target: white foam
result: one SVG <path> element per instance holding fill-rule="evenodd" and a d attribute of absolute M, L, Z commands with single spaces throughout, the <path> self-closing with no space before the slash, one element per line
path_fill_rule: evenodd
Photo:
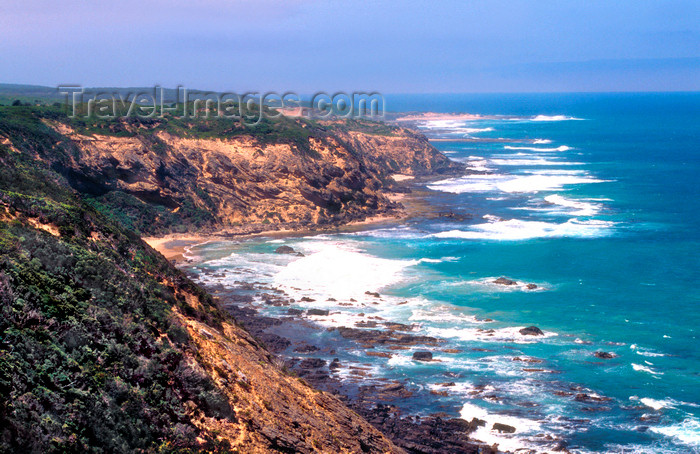
<path fill-rule="evenodd" d="M 556 160 L 550 160 L 543 158 L 530 158 L 528 159 L 492 159 L 489 161 L 491 164 L 503 166 L 564 166 L 583 165 L 583 163 L 577 162 L 571 162 Z"/>
<path fill-rule="evenodd" d="M 404 367 L 413 365 L 415 363 L 410 355 L 395 354 L 387 360 L 387 365 L 394 367 Z"/>
<path fill-rule="evenodd" d="M 432 130 L 445 130 L 451 133 L 460 134 L 471 134 L 494 131 L 492 127 L 479 128 L 468 126 L 469 123 L 461 120 L 431 120 L 419 123 L 419 127 Z"/>
<path fill-rule="evenodd" d="M 297 293 L 296 288 L 312 294 L 345 298 L 355 298 L 364 297 L 365 291 L 377 291 L 385 287 L 398 282 L 404 278 L 402 271 L 407 267 L 417 264 L 417 260 L 394 260 L 379 258 L 353 248 L 346 243 L 322 241 L 313 245 L 314 250 L 309 253 L 309 243 L 305 244 L 307 255 L 290 263 L 279 272 L 274 278 L 275 284 L 291 293 Z"/>
<path fill-rule="evenodd" d="M 514 219 L 506 221 L 485 223 L 470 226 L 470 230 L 451 230 L 431 235 L 438 238 L 476 239 L 513 241 L 540 238 L 569 237 L 588 238 L 595 238 L 610 235 L 614 222 L 595 220 L 582 221 L 575 219 L 571 219 L 563 223 L 552 223 L 537 221 L 526 221 Z"/>
<path fill-rule="evenodd" d="M 636 350 L 635 353 L 642 356 L 651 357 L 662 357 L 667 356 L 666 354 L 653 352 L 652 351 L 642 350 Z"/>
<path fill-rule="evenodd" d="M 433 190 L 459 194 L 469 192 L 492 192 L 499 191 L 509 193 L 527 193 L 560 190 L 569 185 L 596 183 L 604 182 L 605 180 L 596 179 L 590 176 L 567 174 L 559 172 L 551 174 L 513 175 L 494 174 L 482 175 L 470 175 L 458 178 L 453 178 L 439 181 L 427 186 Z"/>
<path fill-rule="evenodd" d="M 647 366 L 642 365 L 634 363 L 630 364 L 635 371 L 644 372 L 654 375 L 663 375 L 663 373 L 661 372 L 656 371 Z"/>
<path fill-rule="evenodd" d="M 666 354 L 654 352 L 643 348 L 639 348 L 636 344 L 630 344 L 630 349 L 635 351 L 635 353 L 642 356 L 651 357 L 662 357 L 667 356 Z"/>
<path fill-rule="evenodd" d="M 407 320 L 414 321 L 449 322 L 455 322 L 460 324 L 467 323 L 480 324 L 485 322 L 476 318 L 475 316 L 462 313 L 456 308 L 443 305 L 435 305 L 425 308 L 421 308 L 413 310 L 411 315 Z"/>
<path fill-rule="evenodd" d="M 545 339 L 557 336 L 557 333 L 545 331 L 543 335 L 538 336 L 524 335 L 519 332 L 525 326 L 511 327 L 496 329 L 472 328 L 445 328 L 429 327 L 425 330 L 429 336 L 456 339 L 463 341 L 500 342 L 508 342 L 525 344 L 538 342 Z"/>
<path fill-rule="evenodd" d="M 447 257 L 443 257 L 439 259 L 426 258 L 422 258 L 418 260 L 417 259 L 417 263 L 435 263 L 452 262 L 457 261 L 460 259 L 458 257 L 454 257 L 451 256 Z"/>
<path fill-rule="evenodd" d="M 526 169 L 521 172 L 532 175 L 588 175 L 587 171 L 580 169 L 576 170 L 570 169 L 536 169 L 534 170 L 530 169 Z M 609 199 L 589 199 L 594 201 L 605 200 L 611 200 Z"/>
<path fill-rule="evenodd" d="M 576 216 L 593 216 L 601 210 L 601 205 L 580 200 L 576 200 L 568 199 L 557 194 L 553 194 L 545 197 L 544 200 L 548 203 L 562 207 L 569 208 L 571 213 Z"/>
<path fill-rule="evenodd" d="M 673 401 L 669 400 L 660 400 L 648 398 L 642 398 L 638 400 L 646 406 L 654 409 L 658 411 L 664 408 L 674 408 L 675 406 Z"/>
<path fill-rule="evenodd" d="M 687 418 L 682 422 L 674 425 L 666 426 L 654 426 L 650 427 L 650 431 L 670 437 L 688 445 L 696 447 L 700 446 L 700 421 L 695 418 Z"/>
<path fill-rule="evenodd" d="M 470 394 L 480 394 L 486 392 L 494 392 L 495 388 L 489 385 L 482 388 L 478 389 L 471 383 L 467 382 L 458 382 L 451 386 L 445 386 L 441 384 L 427 384 L 428 389 L 435 391 L 447 391 L 452 394 L 466 395 Z"/>
<path fill-rule="evenodd" d="M 520 291 L 533 292 L 546 290 L 543 283 L 536 283 L 524 280 L 514 279 L 517 283 L 513 285 L 505 285 L 493 282 L 499 278 L 497 277 L 487 277 L 485 278 L 463 281 L 459 281 L 449 284 L 453 286 L 471 286 L 480 291 L 497 292 L 507 292 Z M 528 289 L 527 285 L 532 283 L 536 284 L 538 288 L 532 289 Z"/>
<path fill-rule="evenodd" d="M 455 129 L 459 132 L 470 134 L 484 132 L 489 132 L 494 131 L 494 128 L 490 127 L 486 127 L 488 128 L 461 128 Z"/>
<path fill-rule="evenodd" d="M 494 169 L 488 166 L 489 161 L 482 159 L 478 160 L 470 159 L 466 162 L 471 170 L 476 171 L 489 172 Z"/>
<path fill-rule="evenodd" d="M 505 149 L 514 150 L 526 150 L 540 152 L 567 151 L 572 150 L 572 148 L 564 145 L 565 146 L 561 146 L 554 148 L 528 147 L 516 146 L 504 146 Z M 541 143 L 543 142 L 538 142 Z"/>
<path fill-rule="evenodd" d="M 356 232 L 343 234 L 350 237 L 356 237 L 369 236 L 377 238 L 402 239 L 417 239 L 423 237 L 423 234 L 410 227 L 404 226 L 397 227 L 393 227 L 370 230 L 364 230 Z"/>
<path fill-rule="evenodd" d="M 482 408 L 467 402 L 463 406 L 460 413 L 460 417 L 465 420 L 470 421 L 474 418 L 486 421 L 486 425 L 480 427 L 469 436 L 489 445 L 498 444 L 499 451 L 512 451 L 519 450 L 524 448 L 523 436 L 530 435 L 537 431 L 541 431 L 541 424 L 535 421 L 514 416 L 493 414 Z M 494 423 L 500 423 L 512 426 L 516 428 L 515 434 L 502 434 L 492 430 Z"/>
<path fill-rule="evenodd" d="M 543 122 L 564 121 L 577 120 L 581 120 L 583 119 L 574 117 L 562 115 L 538 115 L 529 119 L 530 121 L 537 122 Z"/>
<path fill-rule="evenodd" d="M 533 144 L 550 144 L 552 141 L 548 139 L 535 139 L 533 142 Z"/>

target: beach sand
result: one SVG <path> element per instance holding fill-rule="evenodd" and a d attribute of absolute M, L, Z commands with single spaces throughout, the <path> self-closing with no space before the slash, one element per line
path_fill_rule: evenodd
<path fill-rule="evenodd" d="M 316 229 L 310 228 L 306 229 L 285 229 L 264 231 L 256 233 L 239 233 L 228 231 L 223 231 L 218 234 L 199 234 L 195 233 L 171 234 L 159 237 L 146 237 L 142 238 L 147 244 L 160 253 L 167 259 L 177 264 L 196 261 L 196 257 L 185 257 L 189 249 L 193 246 L 205 243 L 217 241 L 237 240 L 265 236 L 281 238 L 286 237 L 304 235 L 310 235 L 316 233 L 341 232 L 353 232 L 362 230 L 370 226 L 396 222 L 406 217 L 406 212 L 395 215 L 382 215 L 372 216 L 360 221 L 354 221 L 332 229 Z M 404 201 L 406 194 L 387 194 L 392 201 Z"/>

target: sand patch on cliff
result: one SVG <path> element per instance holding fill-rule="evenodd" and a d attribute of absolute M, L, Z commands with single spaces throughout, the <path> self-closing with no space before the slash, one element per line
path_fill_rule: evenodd
<path fill-rule="evenodd" d="M 400 174 L 395 174 L 391 176 L 391 178 L 398 182 L 406 181 L 409 180 L 414 179 L 414 176 L 410 175 Z"/>

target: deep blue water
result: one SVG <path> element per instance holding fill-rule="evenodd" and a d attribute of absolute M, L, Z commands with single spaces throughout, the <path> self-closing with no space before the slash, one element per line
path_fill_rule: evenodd
<path fill-rule="evenodd" d="M 378 374 L 441 390 L 439 382 L 454 381 L 448 397 L 468 420 L 475 416 L 518 426 L 517 438 L 495 437 L 487 428 L 476 434 L 486 441 L 541 446 L 541 432 L 564 439 L 574 452 L 697 452 L 700 447 L 700 126 L 700 94 L 539 94 L 535 95 L 400 95 L 386 97 L 389 110 L 401 111 L 465 112 L 490 116 L 482 119 L 423 122 L 419 125 L 429 136 L 455 140 L 433 142 L 452 159 L 466 162 L 482 173 L 434 182 L 425 198 L 438 212 L 451 211 L 466 218 L 419 218 L 358 233 L 203 245 L 192 251 L 206 260 L 202 266 L 227 271 L 226 282 L 243 279 L 271 282 L 288 290 L 291 295 L 312 295 L 318 300 L 298 307 L 329 307 L 333 316 L 314 319 L 323 326 L 347 325 L 370 316 L 416 324 L 416 332 L 441 337 L 462 353 L 436 354 L 441 363 L 419 364 L 410 360 L 411 351 L 394 353 L 393 359 L 360 357 L 361 352 L 346 352 L 344 360 L 372 361 Z M 304 258 L 281 257 L 269 253 L 281 240 L 306 253 Z M 533 324 L 545 331 L 546 337 L 521 336 L 518 329 Z M 436 410 L 436 401 L 412 403 L 415 412 Z M 492 283 L 502 275 L 520 284 L 507 287 Z M 364 291 L 379 291 L 385 296 L 378 306 Z M 599 359 L 592 355 L 598 350 L 616 354 L 614 359 Z M 341 301 L 358 300 L 351 306 L 325 302 L 328 296 Z M 528 291 L 523 283 L 535 283 L 539 288 Z M 539 362 L 522 362 L 512 358 L 532 358 Z M 598 402 L 580 394 L 604 398 Z"/>

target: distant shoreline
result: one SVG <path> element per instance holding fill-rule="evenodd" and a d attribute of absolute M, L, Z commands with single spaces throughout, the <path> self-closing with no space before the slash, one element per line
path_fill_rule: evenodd
<path fill-rule="evenodd" d="M 217 234 L 195 233 L 169 234 L 163 236 L 141 237 L 148 245 L 160 253 L 167 259 L 178 265 L 189 261 L 185 255 L 190 247 L 210 242 L 241 240 L 258 237 L 278 237 L 301 236 L 333 232 L 345 232 L 358 231 L 371 226 L 397 222 L 407 217 L 409 213 L 405 212 L 397 215 L 382 215 L 370 216 L 363 220 L 353 221 L 331 228 L 310 228 L 267 230 L 254 233 L 239 233 L 232 231 L 223 231 Z"/>

